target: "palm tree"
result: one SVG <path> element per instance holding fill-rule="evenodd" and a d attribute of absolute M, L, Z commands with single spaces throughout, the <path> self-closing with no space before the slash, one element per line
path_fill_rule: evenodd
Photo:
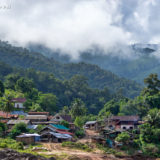
<path fill-rule="evenodd" d="M 8 113 L 12 111 L 13 111 L 14 107 L 12 100 L 12 95 L 11 97 L 8 93 L 8 95 L 5 95 L 2 100 L 3 101 L 2 105 L 3 103 L 2 110 L 7 113 L 7 117 L 8 117 Z"/>

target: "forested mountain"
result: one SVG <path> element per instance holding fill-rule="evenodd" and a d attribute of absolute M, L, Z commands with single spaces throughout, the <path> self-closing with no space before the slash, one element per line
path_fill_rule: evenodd
<path fill-rule="evenodd" d="M 32 52 L 24 48 L 19 47 L 15 47 L 5 42 L 0 41 L 0 61 L 5 62 L 5 63 L 15 67 L 27 69 L 28 68 L 33 68 L 38 71 L 48 72 L 49 73 L 53 73 L 55 77 L 56 77 L 62 80 L 69 79 L 73 76 L 78 74 L 86 77 L 88 81 L 90 87 L 93 88 L 104 89 L 106 86 L 113 94 L 113 92 L 122 91 L 125 96 L 130 97 L 135 97 L 139 93 L 141 89 L 140 85 L 134 82 L 135 81 L 128 80 L 124 78 L 121 78 L 109 71 L 101 69 L 101 68 L 96 65 L 83 63 L 77 63 L 79 64 L 74 63 L 64 64 L 56 61 L 52 58 L 48 58 L 39 53 L 35 52 Z"/>
<path fill-rule="evenodd" d="M 137 81 L 139 83 L 143 84 L 143 79 L 152 73 L 156 73 L 160 74 L 160 59 L 158 58 L 160 45 L 155 44 L 133 44 L 135 45 L 122 47 L 119 49 L 115 48 L 111 50 L 106 53 L 100 49 L 98 48 L 91 49 L 81 53 L 79 58 L 76 62 L 83 62 L 91 64 L 95 64 L 102 68 L 106 70 L 106 69 L 122 77 Z M 54 52 L 50 49 L 45 47 L 42 45 L 30 45 L 29 47 L 31 51 L 37 51 L 43 54 L 48 57 L 53 57 L 54 55 L 54 59 L 60 61 L 58 62 L 67 63 L 71 63 L 72 59 L 68 56 L 64 54 L 64 55 L 59 53 L 61 52 L 54 51 Z M 128 58 L 126 58 L 127 56 L 128 54 Z M 156 53 L 157 57 L 155 55 Z"/>

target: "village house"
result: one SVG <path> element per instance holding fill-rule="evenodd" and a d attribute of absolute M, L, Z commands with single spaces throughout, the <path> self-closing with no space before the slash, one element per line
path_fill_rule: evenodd
<path fill-rule="evenodd" d="M 21 123 L 25 123 L 26 125 L 30 125 L 30 123 L 31 125 L 30 120 L 9 120 L 7 123 L 8 129 L 12 129 L 12 127 L 16 124 Z"/>
<path fill-rule="evenodd" d="M 49 124 L 49 127 L 56 129 L 56 131 L 67 132 L 70 130 L 70 129 L 62 125 L 58 124 Z"/>
<path fill-rule="evenodd" d="M 46 142 L 53 142 L 60 143 L 64 141 L 71 141 L 72 140 L 72 136 L 67 134 L 63 134 L 54 132 L 44 132 L 46 133 L 42 133 L 41 136 L 41 141 Z"/>
<path fill-rule="evenodd" d="M 23 134 L 16 137 L 16 141 L 25 143 L 26 144 L 34 144 L 36 142 L 40 141 L 40 135 L 35 133 L 33 134 Z"/>
<path fill-rule="evenodd" d="M 45 121 L 46 123 L 48 119 L 46 115 L 27 115 L 25 119 L 28 120 L 30 120 L 32 124 L 44 124 Z"/>
<path fill-rule="evenodd" d="M 54 123 L 58 123 L 58 124 L 63 121 L 67 121 L 69 123 L 69 127 L 71 130 L 75 130 L 75 126 L 73 122 L 72 121 L 72 117 L 70 115 L 66 115 L 60 114 L 57 113 L 50 121 Z"/>
<path fill-rule="evenodd" d="M 98 131 L 100 129 L 101 125 L 101 123 L 97 121 L 88 121 L 87 123 L 86 121 L 84 128 L 87 129 Z"/>
<path fill-rule="evenodd" d="M 24 104 L 26 101 L 26 99 L 24 98 L 14 98 L 13 97 L 12 102 L 14 102 L 14 108 L 20 109 L 24 109 L 25 108 Z"/>
<path fill-rule="evenodd" d="M 62 125 L 56 125 L 56 128 L 55 125 L 50 124 L 50 125 L 47 126 L 43 128 L 40 132 L 40 134 L 42 134 L 48 132 L 52 132 L 64 134 L 72 135 L 74 134 L 68 131 L 69 129 Z"/>
<path fill-rule="evenodd" d="M 49 126 L 46 126 L 39 132 L 40 134 L 41 135 L 48 132 L 56 132 L 56 129 Z"/>
<path fill-rule="evenodd" d="M 66 115 L 58 114 L 58 113 L 50 120 L 54 122 L 59 122 L 63 121 L 63 120 L 68 122 L 71 123 L 72 123 L 72 119 L 70 115 Z"/>
<path fill-rule="evenodd" d="M 127 130 L 137 128 L 138 122 L 140 120 L 139 116 L 135 116 L 131 115 L 133 116 L 113 116 L 111 117 L 112 118 L 106 119 L 105 124 L 106 122 L 106 127 L 111 128 L 109 129 L 120 130 Z"/>

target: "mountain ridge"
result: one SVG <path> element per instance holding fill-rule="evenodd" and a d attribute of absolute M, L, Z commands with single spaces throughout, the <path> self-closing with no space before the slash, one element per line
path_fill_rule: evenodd
<path fill-rule="evenodd" d="M 113 93 L 121 89 L 123 90 L 125 96 L 131 97 L 135 97 L 140 92 L 141 88 L 141 86 L 133 81 L 123 78 L 121 78 L 109 71 L 101 69 L 101 68 L 96 65 L 92 64 L 87 64 L 83 62 L 76 64 L 77 63 L 63 64 L 59 62 L 58 62 L 52 58 L 48 58 L 37 52 L 31 52 L 25 48 L 17 47 L 15 47 L 5 42 L 1 41 L 0 50 L 0 61 L 15 67 L 25 68 L 33 68 L 37 70 L 45 72 L 52 73 L 58 78 L 63 79 L 68 79 L 77 74 L 85 76 L 88 80 L 89 84 L 92 88 L 95 88 L 102 89 L 106 87 L 110 89 Z"/>

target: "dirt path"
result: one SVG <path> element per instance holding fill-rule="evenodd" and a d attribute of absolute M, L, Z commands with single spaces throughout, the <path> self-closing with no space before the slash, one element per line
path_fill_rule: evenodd
<path fill-rule="evenodd" d="M 50 151 L 46 152 L 37 152 L 40 153 L 48 155 L 56 155 L 58 156 L 65 155 L 65 159 L 64 157 L 63 160 L 67 160 L 69 159 L 67 158 L 72 156 L 77 158 L 73 158 L 69 160 L 160 160 L 158 159 L 147 158 L 137 157 L 139 156 L 134 157 L 118 158 L 114 157 L 113 155 L 107 154 L 103 154 L 102 151 L 98 150 L 97 150 L 93 152 L 85 152 L 80 150 L 72 149 L 64 147 L 62 147 L 60 143 L 43 143 L 43 146 L 47 148 Z"/>
<path fill-rule="evenodd" d="M 72 156 L 76 156 L 81 159 L 84 160 L 116 160 L 118 159 L 110 156 L 109 158 L 108 156 L 103 154 L 102 152 L 98 150 L 94 152 L 85 152 L 78 150 L 66 148 L 61 146 L 61 144 L 57 143 L 44 143 L 43 146 L 47 148 L 47 149 L 51 151 L 47 152 L 45 152 L 46 155 L 54 155 L 52 154 L 60 155 L 64 154 Z M 44 152 L 42 153 L 44 154 Z"/>
<path fill-rule="evenodd" d="M 131 157 L 121 158 L 117 158 L 110 154 L 103 154 L 103 152 L 102 151 L 98 149 L 94 150 L 94 152 L 87 152 L 79 150 L 63 147 L 62 147 L 60 143 L 43 143 L 43 146 L 48 149 L 48 152 L 38 152 L 48 155 L 56 155 L 58 156 L 65 155 L 63 159 L 63 160 L 67 160 L 70 158 L 67 158 L 72 156 L 74 157 L 73 158 L 69 160 L 150 160 L 152 159 L 147 159 L 140 157 Z M 91 137 L 92 137 L 98 134 L 97 133 L 93 131 L 87 130 L 86 132 L 86 136 L 82 139 L 78 140 L 78 142 L 83 143 L 91 143 Z M 75 155 L 76 158 L 74 158 Z"/>

